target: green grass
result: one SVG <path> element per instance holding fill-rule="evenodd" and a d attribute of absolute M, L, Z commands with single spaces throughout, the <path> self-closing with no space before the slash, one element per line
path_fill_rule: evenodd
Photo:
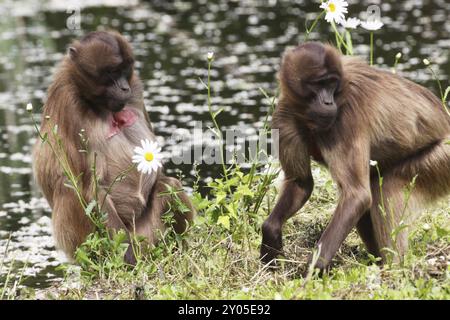
<path fill-rule="evenodd" d="M 237 219 L 232 219 L 229 228 L 217 223 L 211 215 L 200 214 L 191 229 L 180 237 L 170 232 L 150 254 L 142 257 L 135 268 L 128 267 L 120 261 L 125 245 L 97 262 L 95 269 L 85 266 L 67 265 L 64 270 L 67 276 L 63 283 L 42 291 L 28 290 L 21 298 L 74 299 L 289 299 L 450 299 L 450 269 L 448 265 L 450 257 L 449 201 L 442 201 L 438 206 L 423 214 L 410 238 L 411 247 L 403 265 L 387 265 L 380 267 L 374 264 L 355 232 L 348 237 L 334 260 L 334 267 L 329 273 L 322 276 L 314 275 L 307 279 L 302 278 L 308 256 L 330 217 L 336 201 L 335 188 L 326 170 L 315 166 L 314 173 L 316 184 L 313 196 L 301 212 L 287 223 L 284 230 L 285 258 L 281 261 L 279 269 L 274 271 L 268 270 L 259 261 L 260 227 L 276 198 L 276 187 L 270 186 L 256 215 L 246 218 L 242 199 L 237 202 Z M 257 175 L 250 191 L 256 189 L 263 175 Z M 95 247 L 92 239 L 86 244 Z"/>

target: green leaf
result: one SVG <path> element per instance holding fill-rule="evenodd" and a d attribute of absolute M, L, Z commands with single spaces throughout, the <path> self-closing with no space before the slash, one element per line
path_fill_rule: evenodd
<path fill-rule="evenodd" d="M 236 193 L 237 194 L 244 196 L 252 196 L 255 194 L 249 189 L 248 185 L 241 185 L 237 188 Z"/>
<path fill-rule="evenodd" d="M 127 237 L 126 233 L 122 230 L 120 230 L 120 231 L 116 233 L 113 239 L 114 241 L 114 249 L 116 249 L 123 243 L 127 240 Z"/>
<path fill-rule="evenodd" d="M 396 228 L 392 231 L 391 236 L 394 239 L 396 239 L 398 234 L 403 230 L 409 227 L 407 226 L 409 225 L 404 224 L 402 225 L 401 225 Z"/>
<path fill-rule="evenodd" d="M 97 203 L 96 200 L 92 200 L 88 205 L 85 210 L 86 215 L 90 216 L 91 213 Z"/>
<path fill-rule="evenodd" d="M 438 226 L 436 226 L 436 231 L 437 235 L 439 238 L 443 238 L 449 235 L 450 235 L 450 230 L 448 230 L 444 228 L 442 228 Z"/>
<path fill-rule="evenodd" d="M 196 225 L 200 225 L 206 223 L 206 218 L 203 216 L 197 215 L 195 218 L 195 223 Z"/>
<path fill-rule="evenodd" d="M 48 134 L 49 133 L 45 132 L 41 139 L 44 143 L 48 141 Z"/>
<path fill-rule="evenodd" d="M 223 226 L 228 230 L 230 229 L 230 217 L 228 216 L 220 216 L 217 221 L 217 222 Z"/>
<path fill-rule="evenodd" d="M 225 205 L 225 206 L 230 214 L 232 216 L 236 218 L 237 217 L 237 213 L 234 208 L 233 205 L 229 204 Z"/>
<path fill-rule="evenodd" d="M 72 184 L 66 182 L 65 181 L 63 185 L 66 187 L 71 189 L 76 190 Z"/>
<path fill-rule="evenodd" d="M 200 193 L 194 193 L 192 197 L 192 200 L 194 204 L 198 211 L 201 211 L 209 207 L 211 202 L 212 201 L 209 201 L 208 197 L 205 197 L 203 198 Z"/>
<path fill-rule="evenodd" d="M 222 202 L 226 197 L 226 193 L 224 192 L 218 192 L 216 195 L 216 201 L 214 201 L 218 204 Z"/>
<path fill-rule="evenodd" d="M 385 247 L 381 249 L 383 250 L 381 251 L 384 251 L 390 253 L 395 256 L 399 254 L 394 250 L 390 248 L 386 247 Z"/>
<path fill-rule="evenodd" d="M 217 211 L 218 205 L 214 203 L 210 205 L 205 211 L 205 215 L 212 215 Z"/>
<path fill-rule="evenodd" d="M 85 263 L 92 266 L 93 265 L 94 265 L 93 261 L 87 256 L 86 252 L 82 250 L 78 250 L 76 254 L 76 260 L 80 262 L 81 263 Z"/>

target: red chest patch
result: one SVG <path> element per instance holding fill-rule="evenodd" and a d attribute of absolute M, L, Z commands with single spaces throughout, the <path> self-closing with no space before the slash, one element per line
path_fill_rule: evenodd
<path fill-rule="evenodd" d="M 108 134 L 107 139 L 109 139 L 120 132 L 123 127 L 127 127 L 131 126 L 135 123 L 137 119 L 137 115 L 132 111 L 126 107 L 124 109 L 119 112 L 113 113 L 112 114 L 109 121 L 110 121 L 110 128 Z"/>

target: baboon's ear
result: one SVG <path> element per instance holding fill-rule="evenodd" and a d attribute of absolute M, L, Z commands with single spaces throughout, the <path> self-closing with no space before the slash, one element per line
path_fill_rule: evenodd
<path fill-rule="evenodd" d="M 68 52 L 71 59 L 74 60 L 78 55 L 78 50 L 74 47 L 69 47 Z"/>

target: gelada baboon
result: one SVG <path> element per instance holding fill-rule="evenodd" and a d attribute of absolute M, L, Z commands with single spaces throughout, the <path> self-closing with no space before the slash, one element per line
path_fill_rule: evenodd
<path fill-rule="evenodd" d="M 285 173 L 283 187 L 276 205 L 262 227 L 261 259 L 268 263 L 282 252 L 282 227 L 285 221 L 300 209 L 311 195 L 313 188 L 310 161 L 310 156 L 327 167 L 339 190 L 339 200 L 331 220 L 317 243 L 318 260 L 314 266 L 322 270 L 326 269 L 344 240 L 355 226 L 368 251 L 386 261 L 389 255 L 385 248 L 392 249 L 402 256 L 407 248 L 408 228 L 403 229 L 395 238 L 393 230 L 399 230 L 401 220 L 408 227 L 417 216 L 413 214 L 425 204 L 447 194 L 450 188 L 450 147 L 447 143 L 450 138 L 450 121 L 440 100 L 427 89 L 391 73 L 369 66 L 358 58 L 341 56 L 332 46 L 309 42 L 285 52 L 278 76 L 282 92 L 272 120 L 272 128 L 280 130 L 279 153 L 281 165 Z M 381 189 L 376 167 L 369 165 L 370 160 L 377 161 L 383 179 Z"/>
<path fill-rule="evenodd" d="M 159 170 L 150 174 L 141 174 L 135 168 L 127 173 L 125 178 L 112 184 L 119 174 L 130 167 L 134 148 L 140 145 L 141 138 L 156 141 L 149 118 L 144 108 L 142 84 L 133 70 L 134 60 L 130 45 L 120 34 L 113 32 L 92 32 L 72 44 L 56 74 L 53 82 L 49 88 L 47 100 L 44 106 L 41 128 L 42 134 L 48 134 L 49 139 L 55 138 L 51 133 L 55 123 L 71 169 L 75 176 L 79 176 L 82 196 L 88 204 L 94 197 L 94 189 L 91 168 L 96 154 L 95 164 L 99 181 L 98 202 L 104 204 L 103 209 L 107 214 L 107 227 L 111 230 L 124 229 L 129 235 L 136 234 L 145 236 L 153 244 L 157 237 L 157 231 L 165 228 L 160 216 L 170 209 L 170 195 L 160 195 L 170 186 L 178 190 L 182 188 L 180 181 L 166 176 Z M 57 247 L 61 249 L 69 256 L 73 256 L 76 249 L 93 230 L 93 226 L 83 209 L 73 189 L 67 186 L 67 181 L 59 161 L 47 143 L 39 141 L 34 150 L 34 170 L 36 179 L 52 209 L 52 224 Z M 174 212 L 174 227 L 176 232 L 183 232 L 187 227 L 187 222 L 192 220 L 194 213 L 190 200 L 184 192 L 180 191 L 177 195 L 190 211 L 184 212 Z M 79 133 L 82 131 L 88 143 L 88 153 L 80 152 L 83 148 Z M 130 263 L 136 262 L 131 245 L 125 256 L 125 260 Z"/>

